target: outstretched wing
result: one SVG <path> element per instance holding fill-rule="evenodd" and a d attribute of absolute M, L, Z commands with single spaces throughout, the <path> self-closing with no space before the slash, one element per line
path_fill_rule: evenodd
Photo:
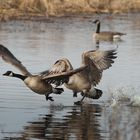
<path fill-rule="evenodd" d="M 45 71 L 40 72 L 33 75 L 37 75 L 42 77 L 46 76 L 51 72 L 49 70 L 45 70 Z"/>
<path fill-rule="evenodd" d="M 114 49 L 115 50 L 110 50 L 106 51 L 98 50 L 89 51 L 82 54 L 82 60 L 83 60 L 82 62 L 84 65 L 88 65 L 89 69 L 89 73 L 88 74 L 91 81 L 91 83 L 92 81 L 94 85 L 98 84 L 102 76 L 103 69 L 104 70 L 105 70 L 112 66 L 112 63 L 114 63 L 114 59 L 116 58 L 116 50 Z"/>
<path fill-rule="evenodd" d="M 44 75 L 44 77 L 42 74 L 42 79 L 48 82 L 49 83 L 55 84 L 57 86 L 62 85 L 64 83 L 68 82 L 70 76 L 72 76 L 72 75 L 82 71 L 87 68 L 87 66 L 83 66 L 78 68 L 77 69 L 65 71 L 60 71 L 61 69 L 61 67 L 59 71 L 58 69 L 59 72 L 55 72 L 55 73 L 51 71 L 50 72 L 48 75 Z"/>
<path fill-rule="evenodd" d="M 50 70 L 50 74 L 53 74 L 65 72 L 72 70 L 73 70 L 73 68 L 70 62 L 67 58 L 63 58 L 58 60 L 57 60 L 53 66 L 52 66 Z"/>
<path fill-rule="evenodd" d="M 117 54 L 115 49 L 111 50 L 104 51 L 100 50 L 90 51 L 86 52 L 86 57 L 89 57 L 99 70 L 102 71 L 106 69 L 107 69 L 112 66 L 112 62 L 113 64 L 114 62 L 113 58 L 114 60 L 117 56 L 115 55 Z"/>
<path fill-rule="evenodd" d="M 25 75 L 31 75 L 29 71 L 28 73 L 28 70 L 24 67 L 26 66 L 23 66 L 21 62 L 10 52 L 7 48 L 2 45 L 0 45 L 0 56 L 5 62 L 9 63 L 17 68 Z"/>

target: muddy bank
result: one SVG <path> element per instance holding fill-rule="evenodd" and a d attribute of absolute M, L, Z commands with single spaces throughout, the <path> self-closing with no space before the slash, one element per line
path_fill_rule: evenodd
<path fill-rule="evenodd" d="M 75 14 L 84 14 L 103 13 L 115 13 L 113 14 L 119 13 L 138 12 L 140 11 L 140 1 L 138 0 L 92 0 L 29 0 L 31 1 L 25 0 L 1 0 L 0 3 L 0 20 L 2 21 L 6 21 L 10 19 L 30 18 L 31 17 L 39 17 L 46 16 L 44 17 L 55 16 L 67 16 Z"/>

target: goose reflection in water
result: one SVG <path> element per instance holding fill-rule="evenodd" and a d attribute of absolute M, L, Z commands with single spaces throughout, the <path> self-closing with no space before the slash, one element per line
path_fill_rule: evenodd
<path fill-rule="evenodd" d="M 86 140 L 84 139 L 92 140 L 96 139 L 101 140 L 104 138 L 101 136 L 102 130 L 100 130 L 100 122 L 99 122 L 101 115 L 102 108 L 98 105 L 91 105 L 87 104 L 89 105 L 79 106 L 65 107 L 60 110 L 56 110 L 55 107 L 49 111 L 52 113 L 45 115 L 40 115 L 40 116 L 36 121 L 32 121 L 28 122 L 28 125 L 24 127 L 24 131 L 21 136 L 20 139 L 25 140 L 32 139 L 32 138 L 44 140 L 56 139 L 67 140 L 71 139 L 76 140 Z M 64 115 L 61 117 L 58 115 L 56 114 L 61 114 L 61 110 Z M 66 108 L 66 113 L 64 113 L 64 112 Z"/>

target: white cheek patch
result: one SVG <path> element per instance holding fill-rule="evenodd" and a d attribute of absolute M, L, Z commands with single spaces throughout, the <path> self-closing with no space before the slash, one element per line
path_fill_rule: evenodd
<path fill-rule="evenodd" d="M 13 73 L 10 73 L 9 76 L 12 77 L 13 77 Z"/>
<path fill-rule="evenodd" d="M 96 24 L 99 24 L 101 22 L 99 21 L 98 20 Z"/>

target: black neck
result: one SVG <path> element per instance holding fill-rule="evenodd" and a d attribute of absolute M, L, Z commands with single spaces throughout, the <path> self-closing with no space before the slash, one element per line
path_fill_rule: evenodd
<path fill-rule="evenodd" d="M 96 33 L 100 33 L 100 23 L 101 22 L 97 23 Z"/>
<path fill-rule="evenodd" d="M 19 78 L 20 79 L 24 81 L 27 77 L 27 76 L 22 75 L 14 73 L 13 72 L 13 77 Z"/>

